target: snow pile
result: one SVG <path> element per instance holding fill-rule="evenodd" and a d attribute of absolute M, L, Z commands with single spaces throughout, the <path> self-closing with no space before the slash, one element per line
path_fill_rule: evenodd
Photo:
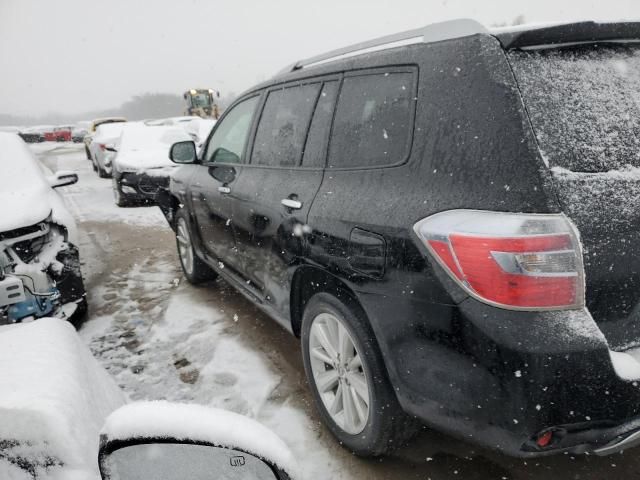
<path fill-rule="evenodd" d="M 23 462 L 37 474 L 39 478 L 99 478 L 97 468 L 98 434 L 106 416 L 125 403 L 124 394 L 93 357 L 69 323 L 58 319 L 41 319 L 32 323 L 0 327 L 0 389 L 0 478 L 22 478 L 12 463 Z"/>
<path fill-rule="evenodd" d="M 198 405 L 178 404 L 159 401 L 134 403 L 121 408 L 109 416 L 101 433 L 109 440 L 125 440 L 144 437 L 163 438 L 172 438 L 209 443 L 226 448 L 239 449 L 272 462 L 288 473 L 292 480 L 298 478 L 298 467 L 292 453 L 282 440 L 271 431 L 259 423 L 244 416 L 224 410 L 210 408 Z"/>

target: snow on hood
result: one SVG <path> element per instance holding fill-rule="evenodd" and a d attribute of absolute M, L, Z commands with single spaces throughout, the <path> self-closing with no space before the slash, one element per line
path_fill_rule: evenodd
<path fill-rule="evenodd" d="M 122 134 L 116 146 L 117 154 L 113 162 L 120 171 L 139 171 L 156 168 L 172 166 L 176 165 L 169 159 L 169 152 L 172 145 L 177 142 L 193 140 L 182 128 L 174 126 L 158 126 L 136 125 L 123 130 Z"/>
<path fill-rule="evenodd" d="M 177 165 L 171 161 L 168 156 L 169 148 L 153 148 L 144 150 L 131 150 L 123 152 L 118 152 L 114 160 L 114 164 L 117 164 L 117 168 L 122 171 L 138 171 L 163 167 L 169 167 Z"/>
<path fill-rule="evenodd" d="M 21 138 L 14 134 L 0 132 L 0 179 L 8 179 L 0 189 L 0 232 L 4 232 L 27 226 L 33 225 L 46 219 L 51 215 L 53 221 L 67 228 L 70 242 L 77 245 L 77 228 L 72 216 L 68 211 L 60 195 L 52 189 L 40 165 L 30 150 Z"/>
<path fill-rule="evenodd" d="M 24 142 L 17 135 L 9 133 L 0 133 L 0 179 L 6 180 L 0 190 L 0 233 L 18 228 L 35 224 L 47 218 L 51 212 L 51 206 L 48 199 L 51 188 L 32 154 Z"/>
<path fill-rule="evenodd" d="M 0 441 L 13 441 L 18 443 L 3 450 L 5 456 L 20 455 L 33 464 L 51 458 L 63 467 L 48 469 L 52 476 L 58 469 L 67 472 L 85 472 L 81 478 L 99 479 L 97 464 L 99 433 L 105 419 L 111 412 L 124 404 L 127 398 L 103 368 L 97 362 L 70 323 L 59 319 L 43 318 L 31 323 L 4 326 L 0 327 L 0 364 L 5 365 L 0 371 Z M 0 474 L 4 468 L 0 459 Z M 70 478 L 69 474 L 57 478 Z"/>
<path fill-rule="evenodd" d="M 107 419 L 101 433 L 106 440 L 126 440 L 143 437 L 171 438 L 204 442 L 228 448 L 236 448 L 266 459 L 274 463 L 288 474 L 292 480 L 300 478 L 298 465 L 288 447 L 276 434 L 256 421 L 239 414 L 225 410 L 190 404 L 178 404 L 161 401 L 139 402 L 127 405 L 112 413 Z"/>

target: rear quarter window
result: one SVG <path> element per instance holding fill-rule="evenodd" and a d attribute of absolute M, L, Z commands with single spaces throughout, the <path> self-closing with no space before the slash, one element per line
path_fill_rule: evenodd
<path fill-rule="evenodd" d="M 415 74 L 411 72 L 398 72 L 389 71 L 345 77 L 337 104 L 329 151 L 328 168 L 376 167 L 397 164 L 403 162 L 409 153 L 413 127 L 413 117 L 415 89 Z"/>

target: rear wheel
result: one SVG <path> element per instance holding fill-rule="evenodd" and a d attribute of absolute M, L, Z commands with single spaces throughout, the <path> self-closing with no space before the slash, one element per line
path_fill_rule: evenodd
<path fill-rule="evenodd" d="M 198 284 L 208 280 L 216 279 L 217 273 L 213 270 L 196 255 L 193 245 L 190 232 L 188 226 L 188 220 L 186 212 L 181 208 L 176 215 L 176 240 L 178 253 L 183 271 L 188 281 L 193 284 Z"/>
<path fill-rule="evenodd" d="M 357 455 L 374 456 L 385 454 L 404 444 L 418 430 L 418 423 L 405 414 L 399 404 L 387 375 L 385 365 L 372 331 L 363 313 L 349 299 L 345 302 L 327 293 L 315 294 L 308 303 L 304 312 L 301 336 L 305 370 L 316 405 L 325 423 L 342 445 Z"/>

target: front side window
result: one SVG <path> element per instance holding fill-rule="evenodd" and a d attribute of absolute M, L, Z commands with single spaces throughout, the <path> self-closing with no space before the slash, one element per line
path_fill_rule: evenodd
<path fill-rule="evenodd" d="M 252 122 L 253 117 L 259 97 L 255 96 L 236 104 L 221 121 L 208 142 L 204 159 L 205 163 L 241 163 L 243 152 Z"/>
<path fill-rule="evenodd" d="M 341 90 L 337 106 L 329 152 L 328 164 L 330 168 L 351 167 L 372 167 L 396 164 L 405 160 L 410 147 L 409 143 L 412 135 L 413 87 L 413 74 L 408 72 L 387 72 L 385 73 L 346 77 Z"/>
<path fill-rule="evenodd" d="M 312 113 L 319 93 L 320 84 L 312 84 L 270 91 L 257 129 L 251 163 L 258 165 L 283 166 L 298 166 L 300 162 Z"/>

